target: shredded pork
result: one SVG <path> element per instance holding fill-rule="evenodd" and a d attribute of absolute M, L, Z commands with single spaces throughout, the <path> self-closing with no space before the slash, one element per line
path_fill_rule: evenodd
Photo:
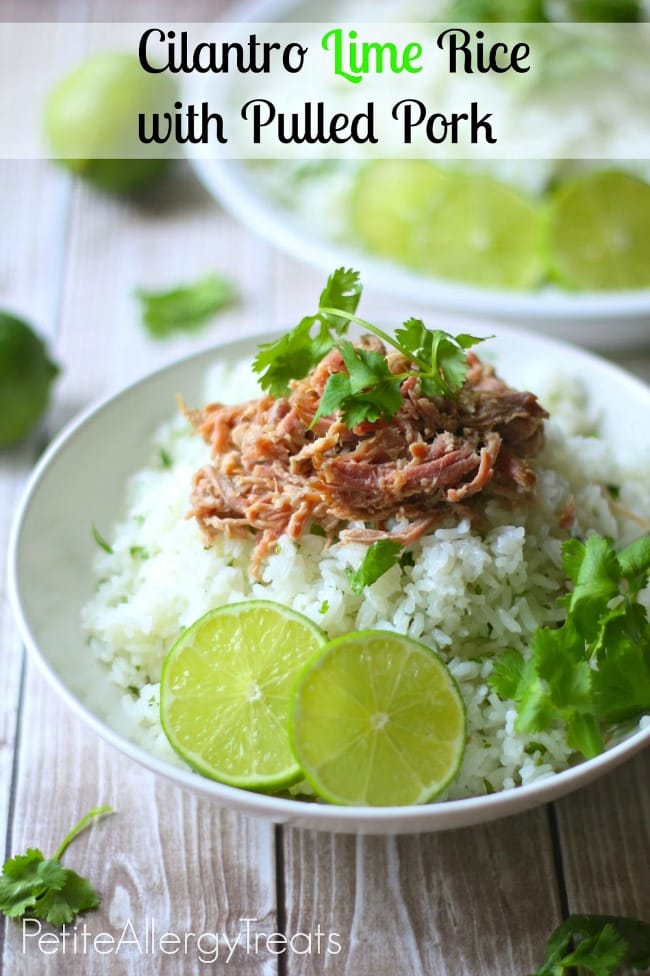
<path fill-rule="evenodd" d="M 256 536 L 250 572 L 259 579 L 262 563 L 284 533 L 296 541 L 306 529 L 315 527 L 332 541 L 369 543 L 386 538 L 410 544 L 453 514 L 478 516 L 484 499 L 497 495 L 517 501 L 533 494 L 536 477 L 529 461 L 543 445 L 545 412 L 533 394 L 510 389 L 490 367 L 469 352 L 466 382 L 456 398 L 422 396 L 417 378 L 410 377 L 401 384 L 402 406 L 391 420 L 361 424 L 349 430 L 336 415 L 320 418 L 311 426 L 329 375 L 346 370 L 340 353 L 333 349 L 305 379 L 292 382 L 289 396 L 276 398 L 267 395 L 234 407 L 215 403 L 187 413 L 196 429 L 211 447 L 211 461 L 194 474 L 191 512 L 209 541 L 219 535 Z M 391 373 L 404 372 L 410 365 L 399 353 L 388 353 L 387 360 Z M 364 337 L 360 342 L 386 354 L 376 339 Z M 362 521 L 363 527 L 348 524 Z"/>

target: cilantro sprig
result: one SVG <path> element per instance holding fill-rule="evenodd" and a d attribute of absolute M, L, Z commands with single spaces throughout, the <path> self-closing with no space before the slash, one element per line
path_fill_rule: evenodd
<path fill-rule="evenodd" d="M 140 301 L 142 320 L 150 334 L 156 338 L 166 338 L 174 333 L 195 331 L 206 323 L 215 315 L 234 301 L 236 294 L 235 286 L 230 279 L 215 273 L 210 273 L 194 282 L 159 291 L 136 289 L 135 296 Z"/>
<path fill-rule="evenodd" d="M 320 297 L 318 311 L 301 322 L 277 341 L 261 345 L 252 369 L 260 373 L 260 386 L 275 396 L 287 394 L 290 379 L 301 379 L 309 373 L 332 348 L 339 348 L 346 370 L 329 376 L 314 420 L 340 410 L 342 421 L 350 428 L 364 421 L 372 422 L 393 417 L 402 405 L 400 386 L 407 377 L 417 376 L 423 395 L 454 397 L 462 387 L 468 370 L 466 351 L 483 339 L 464 334 L 453 336 L 441 330 L 429 330 L 420 319 L 410 318 L 393 336 L 355 314 L 362 291 L 358 272 L 341 267 L 331 274 Z M 376 351 L 353 345 L 345 336 L 350 323 L 354 323 L 403 355 L 412 368 L 391 374 L 385 357 Z"/>
<path fill-rule="evenodd" d="M 611 976 L 622 967 L 645 971 L 650 964 L 650 924 L 634 918 L 604 915 L 573 914 L 555 930 L 548 942 L 545 960 L 533 976 L 561 976 L 576 967 L 592 976 Z"/>
<path fill-rule="evenodd" d="M 54 925 L 68 924 L 79 914 L 98 906 L 100 898 L 90 882 L 72 870 L 62 866 L 61 859 L 68 846 L 93 819 L 112 812 L 112 808 L 107 805 L 90 810 L 67 834 L 52 857 L 46 859 L 40 849 L 30 848 L 23 854 L 12 857 L 5 862 L 0 877 L 0 911 L 10 918 L 32 917 L 44 919 Z"/>
<path fill-rule="evenodd" d="M 568 745 L 589 759 L 604 749 L 603 726 L 636 718 L 650 710 L 650 625 L 645 607 L 638 600 L 638 594 L 647 584 L 650 571 L 650 536 L 639 539 L 617 553 L 609 539 L 592 534 L 585 543 L 574 538 L 563 544 L 564 569 L 573 589 L 561 600 L 568 612 L 563 626 L 538 628 L 533 635 L 531 656 L 526 660 L 519 651 L 507 650 L 498 659 L 489 680 L 491 686 L 501 698 L 514 700 L 517 705 L 516 729 L 525 733 L 544 731 L 557 724 L 565 725 Z"/>
<path fill-rule="evenodd" d="M 274 342 L 260 344 L 258 353 L 253 363 L 253 371 L 262 374 L 259 381 L 263 389 L 278 397 L 288 393 L 290 379 L 300 379 L 307 375 L 333 347 L 336 341 L 344 335 L 348 327 L 348 321 L 341 317 L 341 313 L 355 314 L 361 295 L 359 273 L 351 269 L 339 268 L 330 275 L 319 300 L 319 309 L 316 314 L 304 317 L 294 328 Z M 325 307 L 334 307 L 334 313 L 322 311 Z"/>

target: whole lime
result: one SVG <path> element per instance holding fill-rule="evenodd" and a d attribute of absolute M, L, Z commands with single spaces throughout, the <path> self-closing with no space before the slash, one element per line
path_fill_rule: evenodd
<path fill-rule="evenodd" d="M 175 95 L 175 85 L 166 75 L 146 73 L 136 56 L 128 53 L 104 52 L 83 62 L 61 80 L 51 92 L 45 105 L 44 124 L 47 138 L 54 155 L 72 171 L 103 190 L 116 193 L 130 193 L 152 182 L 170 161 L 163 157 L 165 146 L 145 146 L 138 138 L 138 115 L 171 110 Z"/>
<path fill-rule="evenodd" d="M 58 372 L 58 367 L 49 359 L 45 345 L 26 322 L 9 314 L 0 312 L 0 448 L 16 443 L 34 427 L 47 408 L 51 384 Z"/>

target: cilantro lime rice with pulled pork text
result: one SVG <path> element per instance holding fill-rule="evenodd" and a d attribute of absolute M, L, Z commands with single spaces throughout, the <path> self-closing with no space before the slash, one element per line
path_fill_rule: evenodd
<path fill-rule="evenodd" d="M 173 701 L 164 659 L 178 658 L 185 631 L 223 606 L 241 604 L 244 613 L 298 613 L 318 627 L 321 646 L 312 662 L 264 646 L 264 659 L 297 660 L 295 681 L 284 676 L 282 707 L 268 691 L 276 734 L 294 749 L 295 774 L 288 778 L 264 773 L 259 721 L 245 700 L 227 702 L 239 728 L 250 712 L 250 735 L 242 735 L 256 789 L 284 784 L 294 795 L 387 805 L 425 799 L 475 796 L 531 783 L 602 751 L 650 720 L 650 627 L 647 623 L 650 495 L 642 470 L 621 471 L 607 444 L 592 435 L 590 418 L 575 381 L 546 390 L 544 408 L 534 394 L 511 387 L 476 348 L 482 339 L 432 330 L 413 318 L 390 335 L 355 315 L 361 291 L 357 273 L 340 269 L 329 278 L 317 311 L 275 342 L 262 344 L 253 363 L 215 367 L 207 380 L 208 406 L 189 406 L 156 433 L 154 459 L 129 482 L 125 516 L 96 556 L 97 591 L 82 613 L 92 649 L 124 692 L 119 720 L 132 740 L 175 762 L 181 757 L 209 776 L 238 784 L 217 762 L 190 761 L 159 702 Z M 423 644 L 437 660 L 436 680 L 444 698 L 404 703 L 418 682 L 407 671 L 422 664 Z M 419 768 L 420 786 L 382 792 L 393 752 L 405 768 Z M 421 771 L 444 738 L 443 715 L 454 715 L 453 748 L 440 775 Z M 348 789 L 343 763 L 352 758 L 368 773 L 365 799 Z M 260 697 L 253 645 L 240 648 L 249 699 Z M 380 645 L 375 689 L 355 685 L 368 670 L 369 649 Z M 322 716 L 307 692 L 338 680 Z M 341 766 L 337 770 L 325 740 L 336 725 Z M 349 688 L 342 686 L 340 660 L 351 660 Z M 210 712 L 194 735 L 200 741 L 210 737 Z M 219 648 L 200 674 L 219 672 Z M 355 728 L 341 747 L 340 727 Z M 347 338 L 351 321 L 362 337 Z"/>

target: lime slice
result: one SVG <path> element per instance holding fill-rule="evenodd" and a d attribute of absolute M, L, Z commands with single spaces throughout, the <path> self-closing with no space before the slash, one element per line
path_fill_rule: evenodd
<path fill-rule="evenodd" d="M 561 284 L 570 289 L 589 290 L 611 290 L 650 287 L 650 185 L 621 171 L 601 171 L 582 176 L 560 187 L 554 198 L 549 215 L 548 234 L 549 261 L 553 274 Z"/>
<path fill-rule="evenodd" d="M 450 178 L 447 191 L 436 209 L 434 231 L 429 249 L 411 255 L 414 264 L 436 276 L 480 286 L 513 290 L 527 290 L 540 284 L 545 271 L 542 253 L 543 222 L 540 208 L 521 192 L 484 175 L 468 173 L 454 173 Z"/>
<path fill-rule="evenodd" d="M 333 803 L 359 805 L 386 806 L 424 803 L 438 794 L 456 775 L 464 750 L 466 729 L 464 705 L 456 683 L 439 657 L 426 646 L 402 635 L 381 631 L 363 631 L 332 640 L 318 657 L 308 664 L 296 687 L 290 729 L 292 745 L 305 775 L 319 795 Z"/>
<path fill-rule="evenodd" d="M 186 762 L 203 775 L 232 785 L 250 789 L 272 791 L 290 784 L 300 778 L 300 769 L 291 751 L 288 735 L 288 719 L 292 689 L 303 665 L 325 642 L 325 636 L 310 620 L 283 606 L 265 601 L 249 601 L 223 606 L 209 612 L 184 632 L 168 653 L 162 670 L 160 702 L 162 726 L 171 745 Z"/>
<path fill-rule="evenodd" d="M 410 263 L 409 256 L 428 249 L 435 232 L 434 220 L 437 206 L 447 187 L 448 178 L 446 173 L 422 160 L 378 160 L 364 167 L 360 174 L 351 199 L 351 228 L 364 247 L 376 254 Z"/>
<path fill-rule="evenodd" d="M 405 265 L 440 278 L 466 282 L 476 285 L 513 290 L 526 290 L 539 284 L 545 272 L 542 250 L 543 225 L 540 208 L 519 191 L 481 174 L 443 171 L 423 160 L 379 161 L 363 169 L 352 197 L 351 228 L 368 250 L 399 261 Z"/>

